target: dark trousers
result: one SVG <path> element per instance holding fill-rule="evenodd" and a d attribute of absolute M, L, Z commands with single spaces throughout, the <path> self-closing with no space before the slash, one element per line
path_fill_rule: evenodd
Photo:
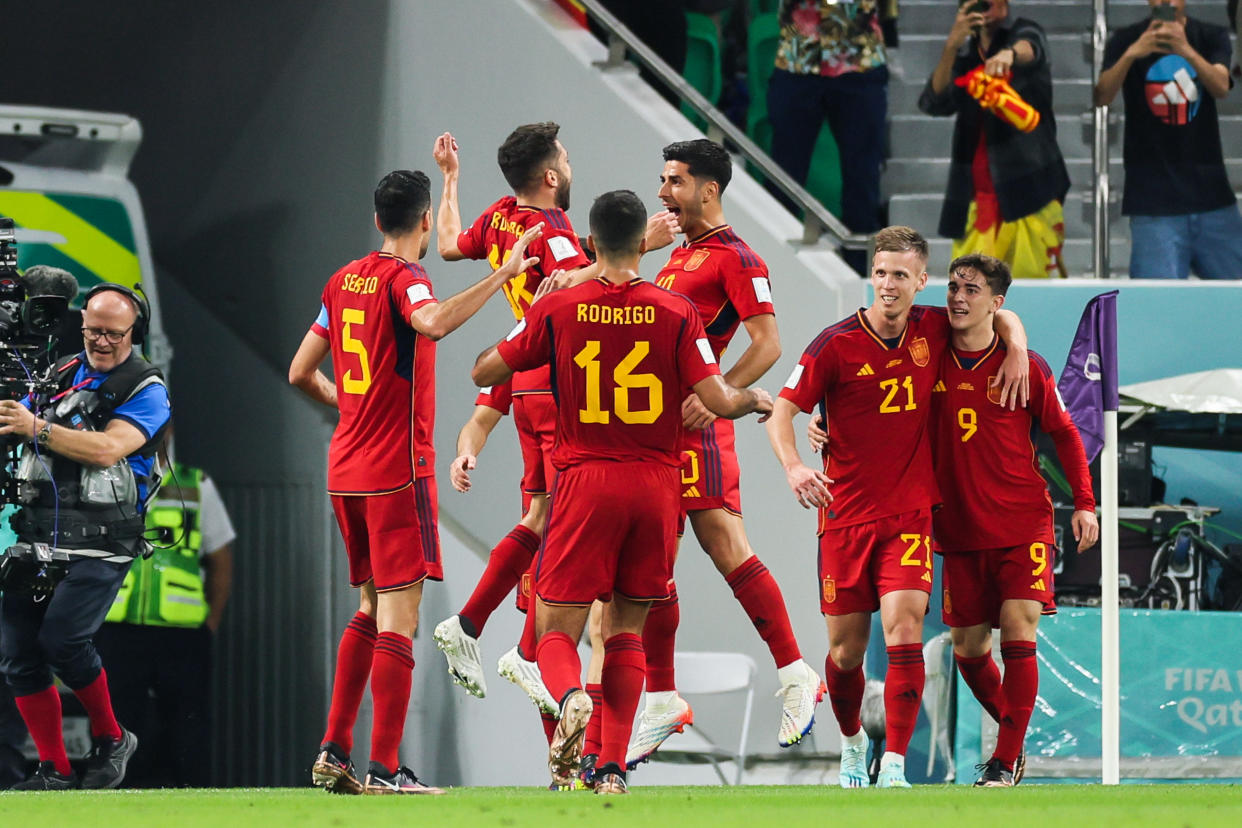
<path fill-rule="evenodd" d="M 53 683 L 53 672 L 73 691 L 93 683 L 100 673 L 101 661 L 92 641 L 122 584 L 131 563 L 111 563 L 96 559 L 76 558 L 67 565 L 68 572 L 50 597 L 40 601 L 12 589 L 0 594 L 0 668 L 15 697 L 43 691 Z"/>
<path fill-rule="evenodd" d="M 135 754 L 126 775 L 125 787 L 205 787 L 211 785 L 211 692 L 212 633 L 206 628 L 179 628 L 107 623 L 96 634 L 96 643 L 108 673 L 113 706 L 119 721 L 137 735 L 141 749 Z"/>
<path fill-rule="evenodd" d="M 777 69 L 771 76 L 767 100 L 772 131 L 772 158 L 798 183 L 805 185 L 815 144 L 826 118 L 836 142 L 841 164 L 842 198 L 842 221 L 854 233 L 869 233 L 881 228 L 880 197 L 880 174 L 884 158 L 887 109 L 887 67 L 880 67 L 869 71 L 833 77 L 792 73 Z"/>

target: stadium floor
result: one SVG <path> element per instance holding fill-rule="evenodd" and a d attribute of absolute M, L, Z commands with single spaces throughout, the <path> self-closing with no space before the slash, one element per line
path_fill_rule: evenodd
<path fill-rule="evenodd" d="M 54 824 L 146 826 L 287 826 L 409 825 L 413 816 L 422 824 L 462 826 L 520 826 L 665 824 L 683 827 L 763 826 L 886 825 L 950 826 L 1046 825 L 1242 826 L 1242 789 L 1235 785 L 1130 785 L 1108 789 L 1098 785 L 1025 785 L 1014 790 L 977 790 L 962 786 L 920 786 L 913 789 L 849 791 L 815 786 L 693 787 L 637 787 L 629 797 L 596 797 L 588 792 L 558 793 L 521 788 L 459 788 L 442 797 L 341 797 L 310 789 L 238 789 L 76 792 L 0 794 L 0 825 Z"/>

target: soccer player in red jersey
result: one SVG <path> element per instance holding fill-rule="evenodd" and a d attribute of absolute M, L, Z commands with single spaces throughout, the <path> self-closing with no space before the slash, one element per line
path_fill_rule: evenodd
<path fill-rule="evenodd" d="M 1053 510 L 1032 442 L 1035 426 L 1051 436 L 1073 492 L 1075 510 L 1070 521 L 1080 553 L 1095 543 L 1099 533 L 1088 463 L 1077 429 L 1062 404 L 1051 369 L 1039 355 L 1030 351 L 1030 399 L 1027 407 L 1012 410 L 999 404 L 998 389 L 991 383 L 1007 352 L 993 331 L 993 317 L 1002 306 L 1012 278 L 1007 264 L 990 256 L 971 254 L 956 258 L 950 266 L 947 303 L 953 338 L 942 362 L 941 380 L 932 396 L 932 451 L 937 480 L 945 500 L 933 518 L 936 547 L 944 553 L 943 618 L 951 630 L 956 661 L 967 684 L 1000 727 L 996 748 L 975 785 L 1007 787 L 1019 783 L 1023 769 L 1023 741 L 1037 693 L 1036 631 L 1041 613 L 1055 613 L 1053 589 Z M 992 627 L 1000 627 L 1004 683 L 991 653 Z"/>
<path fill-rule="evenodd" d="M 865 787 L 870 783 L 866 768 L 867 738 L 858 716 L 866 681 L 861 668 L 870 634 L 872 612 L 880 611 L 889 662 L 885 683 L 886 747 L 877 784 L 881 787 L 907 787 L 903 760 L 915 724 L 923 687 L 922 624 L 932 583 L 931 510 L 940 500 L 931 463 L 928 417 L 931 397 L 950 332 L 945 310 L 912 304 L 926 283 L 927 242 L 909 227 L 888 227 L 876 234 L 871 281 L 876 296 L 871 306 L 825 329 L 806 349 L 777 400 L 768 427 L 769 439 L 800 505 L 819 507 L 819 575 L 822 612 L 826 615 L 830 652 L 825 664 L 829 697 L 842 732 L 841 787 Z M 826 410 L 830 441 L 824 471 L 813 470 L 800 461 L 794 438 L 793 416 L 822 405 Z M 1020 395 L 1028 365 L 1024 334 L 1014 315 L 1005 310 L 997 320 L 1012 348 L 997 379 L 1005 403 Z"/>
<path fill-rule="evenodd" d="M 582 686 L 576 645 L 592 601 L 611 599 L 604 617 L 605 653 L 602 680 L 602 744 L 596 776 L 597 793 L 625 793 L 625 752 L 644 677 L 642 630 L 650 601 L 666 596 L 678 517 L 681 417 L 684 389 L 692 387 L 706 407 L 718 416 L 735 417 L 769 408 L 766 392 L 736 389 L 723 381 L 696 310 L 689 300 L 637 278 L 646 219 L 641 200 L 630 191 L 616 191 L 599 196 L 591 210 L 591 242 L 603 267 L 598 279 L 542 297 L 507 339 L 480 355 L 472 375 L 478 385 L 502 381 L 512 372 L 551 362 L 556 379 L 557 437 L 553 460 L 558 472 L 536 578 L 539 668 L 551 694 L 561 702 L 561 716 L 548 758 L 554 784 L 566 782 L 577 770 L 585 727 L 594 705 Z"/>
<path fill-rule="evenodd" d="M 589 278 L 595 271 L 567 217 L 572 176 L 567 150 L 558 139 L 559 125 L 547 122 L 518 126 L 500 146 L 497 156 L 501 171 L 514 193 L 497 199 L 463 232 L 457 193 L 460 169 L 457 143 L 448 132 L 438 138 L 433 153 L 445 181 L 437 214 L 437 247 L 444 260 L 486 259 L 495 267 L 508 260 L 514 244 L 528 225 L 542 221 L 545 233 L 528 250 L 540 263 L 515 274 L 503 289 L 516 321 L 523 319 L 540 284 L 557 270 L 567 270 L 571 279 Z M 511 387 L 514 423 L 518 431 L 524 467 L 522 486 L 529 502 L 522 521 L 493 549 L 476 589 L 459 612 L 436 625 L 434 639 L 446 658 L 455 682 L 480 699 L 486 692 L 477 639 L 492 612 L 531 568 L 546 522 L 555 418 L 548 367 L 515 374 Z M 549 735 L 556 723 L 547 709 L 534 660 L 534 619 L 530 616 L 519 645 L 503 655 L 499 665 L 500 674 L 522 687 L 543 712 Z"/>
<path fill-rule="evenodd" d="M 724 376 L 729 384 L 746 388 L 759 380 L 779 357 L 781 350 L 766 264 L 727 224 L 720 199 L 732 175 L 732 159 L 721 145 L 703 138 L 666 145 L 659 196 L 667 210 L 675 216 L 686 240 L 673 251 L 656 284 L 687 296 L 698 310 L 717 361 L 742 325 L 751 341 Z M 781 684 L 782 712 L 777 741 L 784 748 L 796 743 L 812 728 L 815 708 L 825 690 L 819 675 L 802 659 L 779 586 L 749 545 L 741 513 L 739 470 L 732 421 L 717 419 L 692 392 L 683 402 L 682 507 L 699 542 L 729 586 L 772 654 Z M 669 599 L 653 604 L 643 636 L 647 656 L 646 705 L 626 760 L 631 767 L 647 759 L 667 737 L 693 721 L 689 705 L 675 692 L 674 645 L 679 616 L 676 588 L 672 585 Z"/>
<path fill-rule="evenodd" d="M 375 225 L 383 235 L 382 248 L 337 270 L 324 287 L 320 313 L 291 361 L 289 381 L 316 400 L 339 409 L 340 417 L 329 448 L 328 486 L 349 559 L 350 583 L 360 591 L 359 611 L 349 623 L 340 643 L 327 731 L 312 771 L 313 783 L 341 793 L 443 793 L 420 782 L 397 758 L 412 684 L 412 645 L 424 579 L 441 580 L 433 445 L 436 342 L 466 321 L 519 270 L 534 263 L 523 252 L 543 227 L 529 227 L 508 262 L 471 287 L 442 302 L 436 301 L 428 275 L 417 262 L 427 251 L 431 228 L 430 182 L 424 173 L 399 170 L 384 176 L 374 193 Z M 358 706 L 369 678 L 374 709 L 370 763 L 364 784 L 358 782 L 349 756 Z M 329 380 L 318 368 L 330 352 L 336 380 Z"/>

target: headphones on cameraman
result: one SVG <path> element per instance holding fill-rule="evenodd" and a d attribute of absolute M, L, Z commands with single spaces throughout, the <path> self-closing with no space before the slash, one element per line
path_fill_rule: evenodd
<path fill-rule="evenodd" d="M 83 307 L 88 303 L 92 297 L 107 291 L 116 292 L 126 297 L 134 306 L 138 314 L 132 328 L 132 340 L 135 345 L 143 345 L 149 328 L 150 314 L 149 304 L 139 293 L 142 289 L 141 283 L 135 283 L 135 290 L 120 284 L 107 282 L 101 282 L 90 289 L 85 296 Z"/>

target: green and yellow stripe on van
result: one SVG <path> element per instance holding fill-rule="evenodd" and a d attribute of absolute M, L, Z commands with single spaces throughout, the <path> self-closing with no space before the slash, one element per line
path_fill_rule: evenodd
<path fill-rule="evenodd" d="M 84 291 L 99 282 L 108 281 L 132 287 L 141 280 L 141 270 L 132 229 L 126 208 L 117 199 L 94 196 L 0 189 L 0 216 L 10 217 L 18 228 L 49 233 L 63 238 L 63 242 L 20 242 L 18 246 L 18 266 L 20 270 L 39 264 L 63 268 L 75 276 Z"/>

